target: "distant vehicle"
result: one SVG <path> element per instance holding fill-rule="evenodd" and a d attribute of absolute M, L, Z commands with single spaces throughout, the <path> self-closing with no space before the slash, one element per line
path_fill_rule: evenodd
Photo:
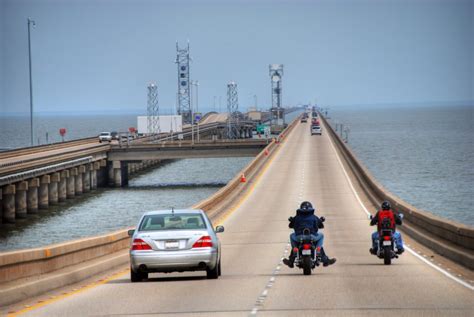
<path fill-rule="evenodd" d="M 311 135 L 318 134 L 318 135 L 322 135 L 322 131 L 321 126 L 317 125 L 312 125 L 311 128 Z"/>
<path fill-rule="evenodd" d="M 315 118 L 319 117 L 318 116 L 317 112 L 315 111 L 312 112 L 312 117 Z"/>
<path fill-rule="evenodd" d="M 112 138 L 112 136 L 111 132 L 101 132 L 99 135 L 99 142 L 101 143 L 105 141 L 110 142 L 111 142 Z"/>
<path fill-rule="evenodd" d="M 182 210 L 163 210 L 146 212 L 141 218 L 136 230 L 129 230 L 128 234 L 132 237 L 130 250 L 131 282 L 138 282 L 148 278 L 148 273 L 161 272 L 206 271 L 207 279 L 217 279 L 221 274 L 221 245 L 216 233 L 224 232 L 224 226 L 217 226 L 214 230 L 209 219 L 204 211 L 192 209 Z"/>
<path fill-rule="evenodd" d="M 319 119 L 315 118 L 312 118 L 312 124 L 315 125 L 320 125 L 320 123 Z"/>
<path fill-rule="evenodd" d="M 303 116 L 301 119 L 301 123 L 306 123 L 308 119 L 307 117 Z"/>
<path fill-rule="evenodd" d="M 111 134 L 112 140 L 119 140 L 119 136 L 118 132 L 114 131 L 112 131 Z"/>

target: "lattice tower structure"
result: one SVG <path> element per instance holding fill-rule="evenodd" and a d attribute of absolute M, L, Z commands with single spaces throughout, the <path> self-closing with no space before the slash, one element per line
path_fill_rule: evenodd
<path fill-rule="evenodd" d="M 281 64 L 270 64 L 269 67 L 269 73 L 271 81 L 271 86 L 272 106 L 271 110 L 272 116 L 272 124 L 277 124 L 279 125 L 284 124 L 284 111 L 282 105 L 282 87 L 283 65 Z"/>
<path fill-rule="evenodd" d="M 160 130 L 159 121 L 159 112 L 158 93 L 158 89 L 156 84 L 152 83 L 148 85 L 148 91 L 147 114 L 147 132 L 153 135 L 158 134 Z"/>
<path fill-rule="evenodd" d="M 176 46 L 177 54 L 176 60 L 178 75 L 178 92 L 177 90 L 178 102 L 177 111 L 178 115 L 182 115 L 183 123 L 191 123 L 192 109 L 191 101 L 190 84 L 190 63 L 189 44 L 188 42 L 187 47 L 183 48 L 178 47 L 180 46 L 176 42 Z"/>
<path fill-rule="evenodd" d="M 229 139 L 239 138 L 238 127 L 238 98 L 237 85 L 234 81 L 230 81 L 227 86 L 227 97 L 228 119 L 227 134 Z"/>

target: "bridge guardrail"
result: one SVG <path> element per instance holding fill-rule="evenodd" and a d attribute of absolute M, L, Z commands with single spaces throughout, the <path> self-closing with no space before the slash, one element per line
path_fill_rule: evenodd
<path fill-rule="evenodd" d="M 71 266 L 112 254 L 129 248 L 129 238 L 127 232 L 129 228 L 108 234 L 71 241 L 39 248 L 0 253 L 0 284 L 11 282 L 16 280 L 53 272 Z M 274 139 L 237 175 L 225 186 L 210 197 L 192 207 L 201 208 L 207 212 L 238 191 L 242 191 L 246 189 L 245 185 L 240 186 L 240 176 L 243 172 L 249 181 L 254 177 L 259 167 L 262 167 L 275 152 L 278 144 Z M 45 282 L 41 287 L 27 286 L 20 291 L 10 289 L 4 290 L 0 289 L 0 305 L 6 305 L 50 290 L 59 287 L 78 282 L 85 278 L 83 273 L 80 277 L 73 274 L 58 281 L 52 286 Z M 298 121 L 298 117 L 281 133 L 286 135 L 292 130 Z M 220 212 L 209 213 L 213 221 Z M 128 260 L 128 255 L 123 255 L 123 264 Z M 268 157 L 264 152 L 268 150 Z"/>
<path fill-rule="evenodd" d="M 357 179 L 359 184 L 374 206 L 378 206 L 383 200 L 389 200 L 396 210 L 404 213 L 404 225 L 400 227 L 400 230 L 405 231 L 416 240 L 438 253 L 449 258 L 454 261 L 472 269 L 474 268 L 474 228 L 443 218 L 417 208 L 404 201 L 387 190 L 377 181 L 363 164 L 359 161 L 355 155 L 346 145 L 329 124 L 324 116 L 320 115 L 337 147 Z"/>

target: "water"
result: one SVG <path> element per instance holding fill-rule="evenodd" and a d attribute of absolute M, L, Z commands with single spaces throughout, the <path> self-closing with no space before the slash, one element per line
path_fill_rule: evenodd
<path fill-rule="evenodd" d="M 384 187 L 402 199 L 417 207 L 458 222 L 474 226 L 474 212 L 472 208 L 474 193 L 474 122 L 473 118 L 474 107 L 464 106 L 415 106 L 411 107 L 379 107 L 335 108 L 330 110 L 332 124 L 337 121 L 350 127 L 349 144 L 358 157 Z"/>
<path fill-rule="evenodd" d="M 4 226 L 0 232 L 0 251 L 14 250 L 38 247 L 94 235 L 104 234 L 131 226 L 135 226 L 144 211 L 174 207 L 179 208 L 186 208 L 210 196 L 223 186 L 253 159 L 245 156 L 245 158 L 193 159 L 186 159 L 172 162 L 154 170 L 131 179 L 128 187 L 117 189 L 101 189 L 70 201 L 60 206 L 55 207 L 37 216 L 33 215 L 13 226 Z"/>
<path fill-rule="evenodd" d="M 46 144 L 46 133 L 48 133 L 48 139 L 49 143 L 58 142 L 62 140 L 58 130 L 61 128 L 66 128 L 66 132 L 65 141 L 75 139 L 96 136 L 103 131 L 116 131 L 123 132 L 128 131 L 128 127 L 136 127 L 137 123 L 137 115 L 125 115 L 65 116 L 41 116 L 35 117 L 34 122 L 34 128 L 35 134 L 34 141 L 35 145 L 42 144 Z M 0 149 L 9 149 L 30 146 L 30 118 L 27 116 L 2 116 L 0 119 Z"/>

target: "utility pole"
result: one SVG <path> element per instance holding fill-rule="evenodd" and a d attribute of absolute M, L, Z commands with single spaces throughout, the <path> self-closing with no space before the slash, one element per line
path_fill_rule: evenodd
<path fill-rule="evenodd" d="M 28 44 L 29 66 L 29 80 L 30 102 L 30 134 L 31 146 L 35 145 L 34 144 L 34 137 L 33 118 L 33 97 L 32 76 L 32 67 L 31 46 L 31 34 L 30 36 L 31 30 L 31 26 L 35 27 L 35 21 L 30 18 L 27 19 L 28 31 Z"/>

